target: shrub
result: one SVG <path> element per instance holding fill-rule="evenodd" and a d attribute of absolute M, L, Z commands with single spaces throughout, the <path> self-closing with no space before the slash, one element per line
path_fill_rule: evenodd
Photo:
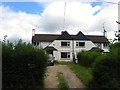
<path fill-rule="evenodd" d="M 24 43 L 20 40 L 15 46 L 11 43 L 2 44 L 4 45 L 2 46 L 3 52 L 2 53 L 3 57 L 2 59 L 3 63 L 3 88 L 7 90 L 7 88 L 16 88 L 14 89 L 21 88 L 31 88 L 35 90 L 37 88 L 43 88 L 43 82 L 45 70 L 47 62 L 47 58 L 43 50 L 35 48 L 32 45 Z"/>
<path fill-rule="evenodd" d="M 78 55 L 78 63 L 84 66 L 88 67 L 92 67 L 92 65 L 99 59 L 95 59 L 97 58 L 103 55 L 101 54 L 103 53 L 91 51 L 81 51 L 83 52 L 79 52 Z"/>
<path fill-rule="evenodd" d="M 93 80 L 89 82 L 89 87 L 92 88 L 90 87 L 95 88 L 111 88 L 111 90 L 114 88 L 115 90 L 119 90 L 120 88 L 120 67 L 119 69 L 120 63 L 120 55 L 119 57 L 120 49 L 120 43 L 115 43 L 117 44 L 112 45 L 110 49 L 110 53 L 106 55 L 108 56 L 105 58 L 103 58 L 98 62 L 94 65 L 93 70 L 93 74 L 92 72 L 93 76 Z"/>

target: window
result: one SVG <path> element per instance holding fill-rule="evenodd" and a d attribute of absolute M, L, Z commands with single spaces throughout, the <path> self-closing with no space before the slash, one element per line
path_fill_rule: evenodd
<path fill-rule="evenodd" d="M 76 47 L 78 47 L 85 46 L 85 42 L 76 42 Z"/>
<path fill-rule="evenodd" d="M 69 59 L 70 57 L 70 52 L 61 52 L 61 58 L 65 58 Z"/>
<path fill-rule="evenodd" d="M 70 42 L 61 42 L 61 46 L 70 46 Z"/>
<path fill-rule="evenodd" d="M 39 44 L 39 42 L 34 42 L 34 44 L 33 42 L 34 46 L 38 46 Z"/>
<path fill-rule="evenodd" d="M 103 46 L 105 48 L 109 45 L 106 43 L 104 43 Z"/>

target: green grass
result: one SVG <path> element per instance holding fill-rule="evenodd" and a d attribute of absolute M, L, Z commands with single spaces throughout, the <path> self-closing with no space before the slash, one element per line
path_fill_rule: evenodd
<path fill-rule="evenodd" d="M 63 73 L 59 72 L 57 73 L 58 81 L 59 81 L 58 88 L 61 90 L 69 90 L 69 87 L 66 81 L 65 81 Z"/>
<path fill-rule="evenodd" d="M 70 68 L 82 82 L 87 86 L 89 81 L 91 80 L 93 76 L 92 76 L 91 72 L 92 72 L 91 68 L 87 68 L 78 64 L 74 64 L 73 62 L 57 62 L 56 64 L 68 65 Z"/>

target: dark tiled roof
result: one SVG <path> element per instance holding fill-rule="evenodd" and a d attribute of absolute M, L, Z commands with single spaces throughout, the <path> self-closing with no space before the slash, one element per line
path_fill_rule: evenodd
<path fill-rule="evenodd" d="M 108 43 L 108 39 L 103 36 L 98 36 L 98 35 L 85 35 L 87 38 L 83 37 L 82 38 L 79 38 L 79 35 L 76 37 L 76 35 L 69 35 L 69 34 L 66 34 L 66 33 L 62 35 L 59 34 L 35 34 L 35 36 L 32 37 L 32 42 L 38 42 L 41 41 L 41 42 L 51 42 L 55 40 L 72 40 L 72 38 L 75 40 L 77 39 L 77 40 L 79 39 L 82 40 L 85 39 L 85 40 L 88 40 L 88 39 L 91 40 L 92 42 L 94 42 L 94 43 Z M 89 38 L 87 39 L 87 38 Z"/>
<path fill-rule="evenodd" d="M 58 38 L 60 36 L 56 34 L 34 34 L 36 35 L 32 37 L 32 42 L 35 41 L 33 42 L 42 41 L 47 42 L 51 42 Z"/>
<path fill-rule="evenodd" d="M 101 52 L 105 51 L 103 49 L 96 47 L 91 48 L 89 51 L 92 51 Z"/>
<path fill-rule="evenodd" d="M 106 36 L 102 36 L 92 35 L 87 35 L 85 36 L 93 42 L 96 43 L 108 43 L 108 39 L 106 38 L 104 37 Z"/>
<path fill-rule="evenodd" d="M 89 40 L 81 31 L 76 35 L 75 35 L 74 39 L 77 40 Z"/>
<path fill-rule="evenodd" d="M 56 39 L 59 40 L 71 40 L 74 39 L 70 36 L 72 35 L 69 35 L 67 31 L 62 31 L 62 34 Z"/>
<path fill-rule="evenodd" d="M 46 49 L 44 50 L 51 51 L 49 50 L 54 51 L 52 50 L 57 51 L 57 49 L 51 46 L 48 46 L 43 49 Z"/>

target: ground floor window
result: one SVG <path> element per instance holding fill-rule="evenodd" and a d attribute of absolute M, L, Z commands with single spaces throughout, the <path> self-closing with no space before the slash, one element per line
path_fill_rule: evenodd
<path fill-rule="evenodd" d="M 34 44 L 33 42 L 34 46 L 38 46 L 39 44 L 39 42 L 34 42 Z"/>
<path fill-rule="evenodd" d="M 108 44 L 107 43 L 103 43 L 103 47 L 106 48 L 108 47 Z"/>
<path fill-rule="evenodd" d="M 69 59 L 70 57 L 70 52 L 61 52 L 61 58 L 65 58 Z"/>

